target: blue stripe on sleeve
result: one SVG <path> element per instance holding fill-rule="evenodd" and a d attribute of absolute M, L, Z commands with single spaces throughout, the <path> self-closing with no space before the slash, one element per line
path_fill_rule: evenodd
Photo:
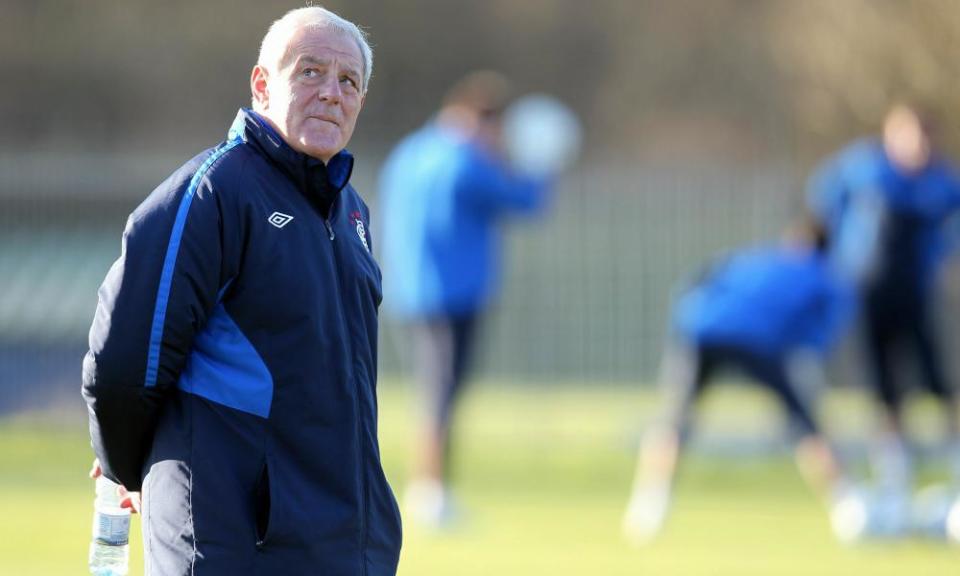
<path fill-rule="evenodd" d="M 193 176 L 185 193 L 180 202 L 170 239 L 168 244 L 158 289 L 149 342 L 146 374 L 144 386 L 150 388 L 156 385 L 159 367 L 161 342 L 164 328 L 166 310 L 176 261 L 185 224 L 193 198 L 200 183 L 210 166 L 230 150 L 242 142 L 240 139 L 231 141 L 223 147 L 215 151 L 204 162 Z"/>

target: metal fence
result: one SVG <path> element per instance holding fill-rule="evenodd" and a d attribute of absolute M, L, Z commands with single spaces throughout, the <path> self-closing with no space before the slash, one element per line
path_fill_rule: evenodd
<path fill-rule="evenodd" d="M 503 295 L 484 325 L 485 352 L 480 361 L 487 374 L 536 380 L 649 380 L 658 366 L 672 293 L 711 256 L 746 242 L 774 240 L 797 202 L 794 180 L 788 166 L 700 166 L 695 169 L 646 166 L 608 165 L 583 167 L 565 180 L 555 196 L 551 210 L 538 221 L 509 223 Z M 397 350 L 385 350 L 385 367 L 395 365 Z"/>
<path fill-rule="evenodd" d="M 780 230 L 802 203 L 800 175 L 788 164 L 667 166 L 614 164 L 584 165 L 564 179 L 547 214 L 533 222 L 508 222 L 502 295 L 484 323 L 480 373 L 520 382 L 649 381 L 657 369 L 673 291 L 712 255 L 746 243 L 775 240 Z M 97 287 L 120 250 L 120 238 L 126 216 L 147 193 L 183 160 L 168 158 L 0 158 L 0 411 L 59 399 L 77 404 L 80 364 L 96 302 Z M 393 376 L 406 371 L 408 352 L 397 328 L 385 314 L 380 373 Z M 376 212 L 376 162 L 365 171 L 359 166 L 354 181 Z"/>

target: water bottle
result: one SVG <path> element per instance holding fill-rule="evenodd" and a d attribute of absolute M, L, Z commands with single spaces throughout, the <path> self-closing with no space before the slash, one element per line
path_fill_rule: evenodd
<path fill-rule="evenodd" d="M 94 507 L 92 538 L 89 554 L 89 565 L 90 573 L 97 576 L 125 576 L 128 572 L 130 510 L 122 507 L 117 490 L 119 486 L 101 475 L 96 480 L 96 496 Z"/>

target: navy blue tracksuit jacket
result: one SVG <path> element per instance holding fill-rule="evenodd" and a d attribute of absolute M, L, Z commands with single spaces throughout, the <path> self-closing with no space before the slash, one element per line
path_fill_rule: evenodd
<path fill-rule="evenodd" d="M 224 143 L 193 158 L 160 185 L 128 219 L 121 254 L 102 285 L 83 370 L 83 393 L 89 407 L 92 442 L 106 475 L 135 490 L 142 486 L 144 502 L 144 542 L 148 575 L 395 575 L 401 540 L 399 512 L 381 467 L 377 437 L 376 373 L 377 318 L 382 279 L 370 249 L 368 208 L 348 183 L 354 160 L 345 150 L 325 164 L 292 150 L 255 112 L 241 110 Z"/>

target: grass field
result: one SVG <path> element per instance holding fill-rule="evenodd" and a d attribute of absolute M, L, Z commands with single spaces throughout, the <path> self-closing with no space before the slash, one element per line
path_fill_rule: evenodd
<path fill-rule="evenodd" d="M 637 434 L 652 405 L 648 394 L 621 387 L 515 388 L 485 384 L 474 389 L 462 411 L 461 456 L 456 467 L 465 519 L 454 531 L 440 536 L 406 528 L 400 574 L 406 576 L 543 575 L 776 575 L 960 575 L 960 549 L 918 541 L 844 548 L 833 540 L 822 509 L 799 480 L 786 454 L 764 452 L 735 460 L 702 450 L 686 458 L 678 487 L 675 511 L 662 538 L 640 550 L 623 544 L 617 529 L 631 477 Z M 86 548 L 89 540 L 93 486 L 85 477 L 91 455 L 81 414 L 23 415 L 0 420 L 0 508 L 5 522 L 0 523 L 0 575 L 61 575 L 85 573 Z M 765 397 L 730 388 L 708 398 L 703 418 L 708 429 L 751 437 L 762 436 L 777 420 Z M 413 407 L 403 386 L 384 386 L 381 395 L 381 442 L 388 475 L 397 489 L 403 485 Z M 841 398 L 829 405 L 842 434 L 861 432 L 864 422 L 859 402 Z M 139 534 L 134 534 L 131 575 L 142 574 Z"/>

